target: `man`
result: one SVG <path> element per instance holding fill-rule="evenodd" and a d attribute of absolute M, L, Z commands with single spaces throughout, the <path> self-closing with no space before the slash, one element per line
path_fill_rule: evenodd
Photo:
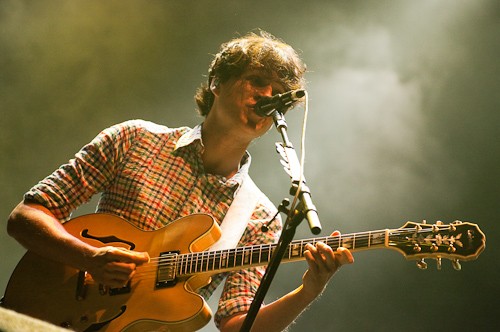
<path fill-rule="evenodd" d="M 108 246 L 99 248 L 87 244 L 67 233 L 60 223 L 69 219 L 72 211 L 96 194 L 102 194 L 96 212 L 112 213 L 145 230 L 158 229 L 181 217 L 194 213 L 208 213 L 221 223 L 237 191 L 248 172 L 250 157 L 246 149 L 253 140 L 267 132 L 272 125 L 272 118 L 258 116 L 253 109 L 260 98 L 303 87 L 305 66 L 292 48 L 265 32 L 235 39 L 223 45 L 210 66 L 208 84 L 201 87 L 196 96 L 199 111 L 205 118 L 202 124 L 192 129 L 184 127 L 173 129 L 140 120 L 128 121 L 104 130 L 70 161 L 31 189 L 9 217 L 8 232 L 29 250 L 62 263 L 88 272 L 96 282 L 113 287 L 121 287 L 134 276 L 136 267 L 149 261 L 148 254 Z M 308 245 L 305 255 L 309 268 L 304 275 L 302 285 L 276 301 L 261 307 L 253 326 L 258 331 L 280 331 L 286 328 L 323 290 L 328 281 L 341 265 L 353 262 L 352 254 L 344 247 L 335 251 L 321 242 L 315 246 Z M 264 268 L 250 268 L 228 274 L 215 319 L 220 331 L 239 331 L 264 272 Z M 281 219 L 272 220 L 276 209 L 262 193 L 238 245 L 242 246 L 275 242 L 281 230 Z M 198 292 L 206 297 L 210 295 L 222 278 L 221 276 Z M 262 231 L 263 222 L 269 230 Z"/>

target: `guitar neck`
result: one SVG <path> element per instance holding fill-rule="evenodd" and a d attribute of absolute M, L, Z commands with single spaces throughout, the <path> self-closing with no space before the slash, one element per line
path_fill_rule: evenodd
<path fill-rule="evenodd" d="M 189 275 L 208 272 L 217 273 L 251 267 L 268 265 L 276 248 L 276 244 L 267 244 L 265 245 L 257 245 L 224 250 L 210 251 L 206 251 L 165 257 L 164 259 L 171 262 L 175 260 L 176 264 L 175 272 L 177 276 Z M 340 236 L 332 236 L 322 237 L 292 241 L 288 246 L 283 257 L 282 261 L 287 262 L 296 261 L 305 259 L 304 254 L 306 244 L 309 243 L 313 245 L 319 242 L 324 242 L 334 249 L 340 247 L 345 247 L 349 249 L 353 252 L 364 250 L 387 247 L 388 242 L 389 230 L 380 230 L 360 233 L 344 234 Z"/>

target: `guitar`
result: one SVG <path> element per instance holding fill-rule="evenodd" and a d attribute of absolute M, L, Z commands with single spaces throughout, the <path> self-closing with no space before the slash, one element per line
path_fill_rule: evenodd
<path fill-rule="evenodd" d="M 67 231 L 83 241 L 95 246 L 111 245 L 149 253 L 151 261 L 137 268 L 136 274 L 124 288 L 110 288 L 94 282 L 89 274 L 39 256 L 35 253 L 28 251 L 17 265 L 8 283 L 2 305 L 18 312 L 78 331 L 192 331 L 202 328 L 211 319 L 211 311 L 203 298 L 194 292 L 209 283 L 213 274 L 250 267 L 267 265 L 276 246 L 272 244 L 250 246 L 218 251 L 205 251 L 220 238 L 220 231 L 217 224 L 210 215 L 196 214 L 181 218 L 156 231 L 143 231 L 119 217 L 108 214 L 91 214 L 75 218 L 64 224 Z M 399 228 L 323 237 L 293 241 L 287 248 L 283 262 L 303 260 L 305 244 L 321 241 L 335 248 L 342 246 L 354 251 L 383 248 L 398 250 L 406 259 L 417 260 L 420 267 L 424 268 L 423 257 L 452 259 L 455 268 L 459 269 L 459 260 L 473 260 L 485 249 L 485 236 L 476 224 L 457 221 L 448 225 L 407 222 L 403 227 Z"/>

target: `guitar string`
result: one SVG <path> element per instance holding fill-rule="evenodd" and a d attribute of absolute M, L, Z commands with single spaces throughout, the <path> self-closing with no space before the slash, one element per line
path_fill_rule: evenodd
<path fill-rule="evenodd" d="M 245 257 L 239 257 L 238 255 L 249 253 L 247 257 L 251 259 L 257 254 L 259 259 L 257 265 L 266 265 L 276 244 L 265 244 L 246 247 L 236 248 L 212 252 L 208 251 L 180 254 L 174 254 L 168 257 L 156 257 L 151 259 L 150 262 L 137 267 L 138 271 L 135 276 L 148 275 L 150 272 L 154 278 L 158 273 L 158 268 L 165 267 L 172 267 L 175 275 L 187 275 L 216 270 L 222 270 L 228 268 L 249 266 L 248 262 L 243 261 Z M 293 245 L 303 247 L 308 243 L 325 242 L 329 244 L 333 243 L 339 246 L 343 246 L 342 240 L 352 241 L 355 246 L 351 249 L 356 249 L 356 245 L 365 244 L 361 247 L 371 246 L 370 241 L 373 235 L 384 234 L 384 241 L 375 243 L 378 245 L 385 245 L 385 232 L 388 230 L 381 230 L 377 231 L 373 231 L 349 234 L 345 234 L 341 236 L 332 236 L 298 240 L 293 242 L 288 249 L 289 255 Z M 394 236 L 400 234 L 412 234 L 435 233 L 433 229 L 428 229 L 420 230 L 416 233 L 412 230 L 404 229 L 389 230 L 389 236 Z M 409 240 L 392 240 L 391 243 L 407 243 Z M 229 266 L 223 266 L 233 259 L 234 265 Z M 266 261 L 262 261 L 262 256 L 268 256 Z M 303 250 L 298 257 L 303 258 Z M 265 255 L 262 255 L 263 248 Z"/>
<path fill-rule="evenodd" d="M 208 251 L 194 252 L 179 254 L 172 254 L 168 256 L 171 258 L 163 257 L 157 257 L 151 258 L 150 263 L 154 263 L 160 261 L 163 263 L 168 263 L 174 261 L 183 261 L 186 256 L 197 256 L 194 258 L 185 258 L 186 261 L 200 259 L 223 257 L 227 255 L 244 254 L 248 252 L 260 251 L 260 249 L 267 247 L 271 248 L 275 247 L 275 244 L 263 244 L 244 247 L 239 247 L 230 249 L 215 251 Z M 384 238 L 386 230 L 382 230 L 380 231 L 373 231 L 361 233 L 346 234 L 341 236 L 331 236 L 297 240 L 290 244 L 290 247 L 299 245 L 304 246 L 308 243 L 314 244 L 321 241 L 330 244 L 341 246 L 347 243 L 345 241 L 354 242 L 354 245 L 365 242 L 371 247 L 370 241 L 375 235 L 379 235 L 376 239 L 381 240 L 383 234 Z M 403 230 L 397 230 L 395 231 L 389 231 L 389 236 L 396 236 L 398 232 L 402 234 L 410 232 Z M 406 243 L 410 240 L 391 240 L 391 243 Z M 432 229 L 431 230 L 421 231 L 417 234 L 428 233 L 433 233 Z M 377 245 L 385 244 L 385 237 L 383 242 L 376 242 Z M 353 249 L 357 249 L 355 245 Z"/>

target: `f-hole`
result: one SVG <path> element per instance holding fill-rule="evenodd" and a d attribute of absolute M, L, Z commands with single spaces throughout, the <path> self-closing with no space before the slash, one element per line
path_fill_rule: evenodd
<path fill-rule="evenodd" d="M 119 243 L 123 243 L 128 245 L 130 250 L 134 250 L 136 245 L 132 242 L 122 239 L 119 238 L 113 235 L 109 236 L 101 237 L 94 236 L 90 234 L 89 233 L 88 229 L 84 229 L 81 234 L 83 236 L 81 237 L 97 240 L 103 243 L 114 243 L 118 242 Z"/>
<path fill-rule="evenodd" d="M 126 309 L 127 309 L 126 305 L 124 305 L 120 308 L 121 312 L 119 313 L 114 317 L 106 321 L 100 323 L 96 323 L 91 325 L 86 329 L 85 328 L 84 332 L 93 332 L 98 331 L 106 325 L 118 318 L 125 313 Z"/>

